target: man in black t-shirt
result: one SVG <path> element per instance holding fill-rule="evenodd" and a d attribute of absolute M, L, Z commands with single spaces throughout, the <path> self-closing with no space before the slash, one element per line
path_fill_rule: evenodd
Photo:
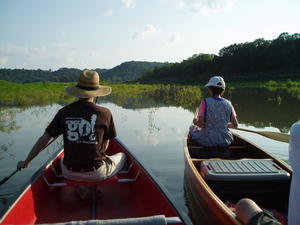
<path fill-rule="evenodd" d="M 95 181 L 104 179 L 112 176 L 121 170 L 125 161 L 125 154 L 119 153 L 108 157 L 105 152 L 109 144 L 109 140 L 117 136 L 112 115 L 109 109 L 94 104 L 94 98 L 98 96 L 105 96 L 111 93 L 111 88 L 107 86 L 103 86 L 99 85 L 99 77 L 98 73 L 94 71 L 85 70 L 81 72 L 77 85 L 65 88 L 66 93 L 80 99 L 68 105 L 59 110 L 52 121 L 46 129 L 44 133 L 35 144 L 25 160 L 18 162 L 17 168 L 19 169 L 27 167 L 29 163 L 39 152 L 43 150 L 51 138 L 55 138 L 63 133 L 64 147 L 64 157 L 61 164 L 64 178 L 80 181 Z"/>

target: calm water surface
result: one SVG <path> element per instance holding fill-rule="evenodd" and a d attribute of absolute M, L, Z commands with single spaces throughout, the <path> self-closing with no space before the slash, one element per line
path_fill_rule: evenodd
<path fill-rule="evenodd" d="M 150 106 L 143 108 L 142 106 L 126 107 L 105 100 L 98 103 L 112 111 L 119 138 L 158 180 L 169 192 L 184 212 L 188 213 L 188 208 L 184 197 L 183 186 L 184 163 L 183 158 L 183 139 L 193 118 L 193 111 L 176 106 Z M 12 108 L 2 109 L 0 124 L 0 180 L 15 170 L 17 162 L 25 158 L 33 144 L 42 133 L 49 122 L 61 107 L 58 103 L 43 107 L 33 107 L 25 109 Z M 232 100 L 238 114 L 240 126 L 249 129 L 260 130 L 283 131 L 287 132 L 292 123 L 299 119 L 299 100 L 285 93 L 277 92 L 268 92 L 262 93 L 242 91 L 229 92 L 227 97 Z M 59 142 L 49 147 L 31 162 L 30 166 L 18 173 L 0 187 L 0 203 L 2 208 L 7 203 L 7 199 L 11 198 L 38 169 L 60 146 Z M 244 132 L 236 132 L 284 160 L 288 160 L 288 144 L 271 140 L 255 134 Z"/>

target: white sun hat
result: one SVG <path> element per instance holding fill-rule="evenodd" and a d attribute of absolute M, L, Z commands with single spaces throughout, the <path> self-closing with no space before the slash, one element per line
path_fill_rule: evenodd
<path fill-rule="evenodd" d="M 220 76 L 214 76 L 212 77 L 211 77 L 209 81 L 205 86 L 205 87 L 212 86 L 221 88 L 225 90 L 225 83 L 224 79 Z"/>

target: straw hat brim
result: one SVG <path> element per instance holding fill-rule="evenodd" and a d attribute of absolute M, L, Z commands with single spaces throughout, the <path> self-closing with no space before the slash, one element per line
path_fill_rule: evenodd
<path fill-rule="evenodd" d="M 105 86 L 99 85 L 99 88 L 96 90 L 85 90 L 80 88 L 76 86 L 72 86 L 68 87 L 65 88 L 65 92 L 69 95 L 75 97 L 82 98 L 86 98 L 102 96 L 106 96 L 110 94 L 112 90 L 112 88 L 108 86 Z"/>

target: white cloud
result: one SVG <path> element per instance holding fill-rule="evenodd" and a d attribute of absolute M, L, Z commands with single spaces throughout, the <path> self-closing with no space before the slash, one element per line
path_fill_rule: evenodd
<path fill-rule="evenodd" d="M 145 27 L 138 31 L 137 31 L 133 34 L 133 38 L 136 39 L 142 39 L 142 40 L 146 39 L 156 32 L 156 30 L 157 30 L 155 26 L 151 25 L 146 25 Z"/>
<path fill-rule="evenodd" d="M 4 56 L 0 56 L 0 66 L 5 66 L 8 62 L 8 58 Z"/>
<path fill-rule="evenodd" d="M 126 8 L 134 8 L 136 5 L 136 0 L 122 0 L 122 2 Z"/>
<path fill-rule="evenodd" d="M 108 17 L 113 15 L 113 10 L 111 9 L 109 9 L 104 12 L 104 16 L 107 16 Z"/>
<path fill-rule="evenodd" d="M 215 13 L 227 10 L 231 8 L 235 4 L 236 0 L 174 0 L 175 3 L 177 7 L 184 8 L 185 8 L 193 12 L 200 13 L 203 15 L 207 15 L 213 13 Z"/>
<path fill-rule="evenodd" d="M 88 68 L 92 64 L 99 61 L 100 55 L 99 53 L 87 50 L 85 51 L 80 51 L 75 47 L 68 44 L 54 44 L 48 46 L 28 47 L 13 45 L 0 45 L 0 52 L 6 55 L 10 59 L 9 63 L 6 57 L 0 57 L 0 65 L 4 64 L 10 68 L 19 68 L 38 69 L 36 68 L 45 69 L 50 68 L 57 69 L 61 67 L 65 67 Z"/>
<path fill-rule="evenodd" d="M 181 40 L 181 37 L 179 33 L 174 33 L 168 38 L 168 42 L 171 43 L 175 43 Z"/>

